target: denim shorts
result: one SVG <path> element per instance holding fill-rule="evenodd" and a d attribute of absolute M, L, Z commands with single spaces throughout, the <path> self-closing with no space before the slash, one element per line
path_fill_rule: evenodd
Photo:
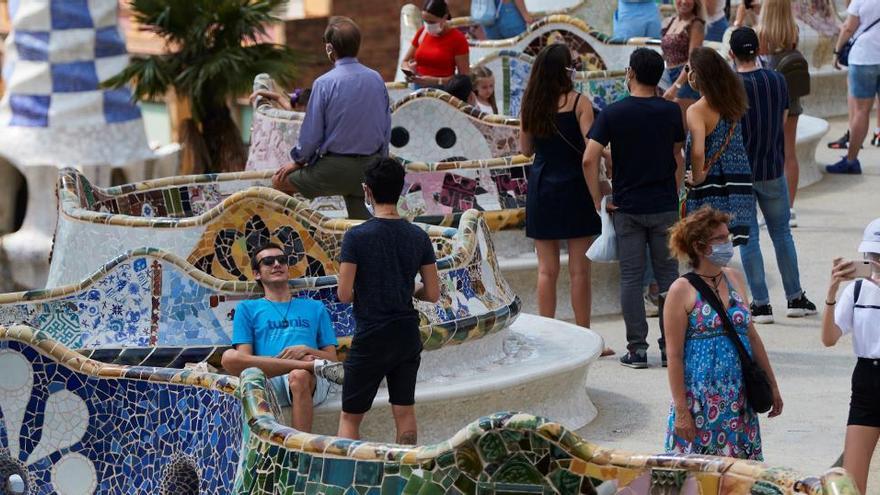
<path fill-rule="evenodd" d="M 690 99 L 697 100 L 701 98 L 701 94 L 692 88 L 686 80 L 676 93 L 676 97 L 682 99 Z M 663 82 L 665 82 L 667 88 L 675 82 L 684 68 L 684 64 L 673 68 L 668 68 L 664 71 Z"/>
<path fill-rule="evenodd" d="M 872 65 L 855 65 L 853 64 L 849 66 L 848 79 L 850 96 L 857 99 L 873 99 L 876 95 L 880 94 L 880 64 Z"/>
<path fill-rule="evenodd" d="M 290 407 L 292 403 L 291 393 L 288 378 L 288 374 L 283 374 L 269 379 L 269 384 L 272 388 L 276 398 L 280 407 Z M 316 387 L 313 393 L 313 405 L 317 406 L 325 402 L 331 393 L 332 393 L 339 387 L 334 383 L 320 377 L 316 377 Z"/>

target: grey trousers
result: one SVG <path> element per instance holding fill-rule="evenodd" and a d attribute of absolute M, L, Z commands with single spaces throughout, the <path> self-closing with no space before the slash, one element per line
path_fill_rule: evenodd
<path fill-rule="evenodd" d="M 646 253 L 650 252 L 655 278 L 658 284 L 660 293 L 664 298 L 671 285 L 678 277 L 678 262 L 670 256 L 668 248 L 668 229 L 679 219 L 677 210 L 654 214 L 629 214 L 616 211 L 612 217 L 614 224 L 619 253 L 621 304 L 626 330 L 629 352 L 646 352 L 648 346 L 647 339 L 649 328 L 646 317 L 643 295 L 646 264 Z M 665 343 L 661 303 L 660 323 L 661 335 L 658 343 L 662 351 L 665 351 Z"/>
<path fill-rule="evenodd" d="M 366 168 L 380 158 L 379 154 L 364 156 L 350 156 L 327 154 L 317 160 L 314 164 L 304 167 L 289 174 L 287 179 L 297 188 L 298 192 L 307 198 L 312 199 L 321 196 L 341 195 L 344 199 L 349 219 L 369 219 L 370 215 L 364 203 L 363 181 Z"/>

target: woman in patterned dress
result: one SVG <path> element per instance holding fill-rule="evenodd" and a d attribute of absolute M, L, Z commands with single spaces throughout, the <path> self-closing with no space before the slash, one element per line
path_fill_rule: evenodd
<path fill-rule="evenodd" d="M 691 188 L 687 198 L 686 210 L 693 213 L 705 204 L 731 215 L 730 230 L 733 236 L 734 247 L 748 242 L 751 216 L 755 215 L 751 168 L 741 132 L 740 121 L 748 107 L 748 100 L 741 79 L 714 49 L 701 47 L 691 52 L 689 65 L 685 67 L 691 86 L 698 89 L 703 96 L 687 110 L 687 123 L 689 134 L 686 146 L 686 163 L 691 172 L 689 181 Z"/>
<path fill-rule="evenodd" d="M 758 416 L 747 401 L 739 356 L 735 346 L 725 331 L 720 317 L 687 279 L 679 278 L 670 288 L 665 304 L 664 317 L 669 379 L 673 402 L 669 414 L 665 450 L 670 453 L 717 455 L 744 459 L 763 460 Z M 726 266 L 734 252 L 728 228 L 729 215 L 707 207 L 679 221 L 670 231 L 670 251 L 681 260 L 690 262 L 695 274 L 699 275 L 724 303 L 739 338 L 756 363 L 766 371 L 773 390 L 773 407 L 768 417 L 776 417 L 782 412 L 783 404 L 764 346 L 751 320 L 745 284 L 741 275 Z"/>

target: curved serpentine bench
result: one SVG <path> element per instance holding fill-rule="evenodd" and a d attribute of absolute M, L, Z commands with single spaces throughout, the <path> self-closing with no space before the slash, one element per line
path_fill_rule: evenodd
<path fill-rule="evenodd" d="M 442 442 L 418 447 L 344 439 L 299 432 L 280 423 L 277 405 L 260 370 L 246 370 L 241 379 L 197 371 L 107 364 L 87 359 L 29 327 L 0 327 L 0 372 L 5 378 L 0 397 L 5 435 L 0 438 L 0 473 L 21 476 L 27 492 L 76 494 L 107 493 L 205 494 L 346 493 L 382 494 L 421 493 L 558 493 L 564 495 L 622 493 L 678 493 L 712 495 L 779 494 L 833 495 L 856 492 L 852 479 L 840 468 L 818 476 L 804 477 L 791 470 L 770 467 L 761 463 L 708 456 L 644 455 L 603 448 L 585 441 L 559 423 L 525 413 L 499 412 L 476 420 Z"/>

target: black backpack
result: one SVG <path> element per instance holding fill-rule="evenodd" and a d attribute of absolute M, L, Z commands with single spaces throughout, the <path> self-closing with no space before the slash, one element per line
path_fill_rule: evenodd
<path fill-rule="evenodd" d="M 797 50 L 792 50 L 775 56 L 774 65 L 773 69 L 783 75 L 786 81 L 788 91 L 790 98 L 797 98 L 809 95 L 811 91 L 811 87 L 809 67 L 809 63 L 801 52 Z"/>

